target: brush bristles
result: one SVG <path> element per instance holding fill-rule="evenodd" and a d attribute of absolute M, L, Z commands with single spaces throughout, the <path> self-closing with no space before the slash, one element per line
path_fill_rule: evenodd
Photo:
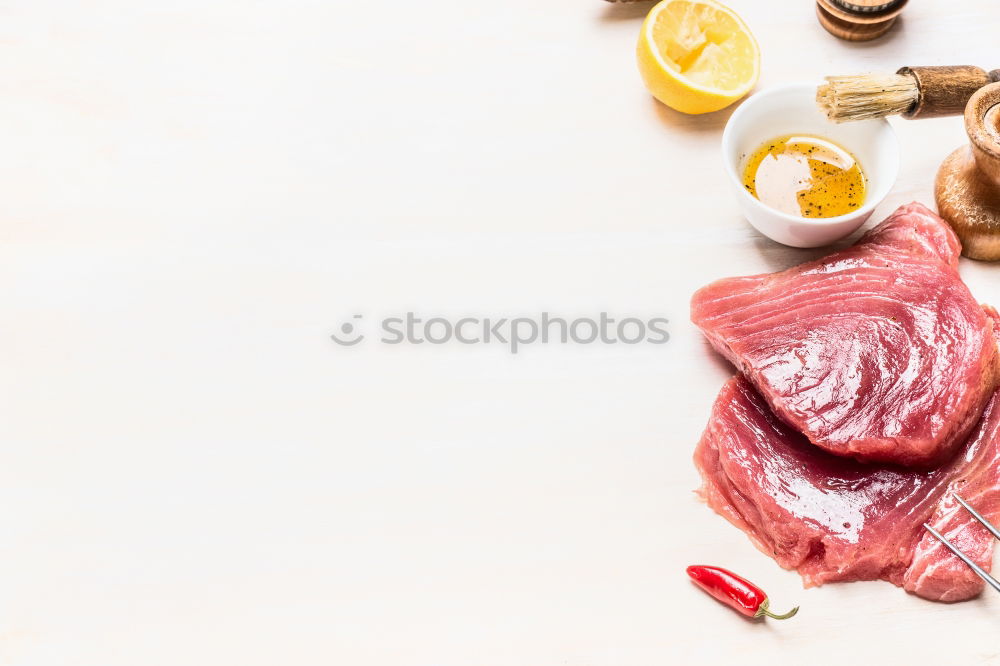
<path fill-rule="evenodd" d="M 913 77 L 899 74 L 885 75 L 866 74 L 849 76 L 832 76 L 826 77 L 827 84 L 820 86 L 817 91 L 816 101 L 831 121 L 838 122 L 852 121 L 882 117 L 904 113 L 914 107 L 919 97 L 919 89 Z"/>

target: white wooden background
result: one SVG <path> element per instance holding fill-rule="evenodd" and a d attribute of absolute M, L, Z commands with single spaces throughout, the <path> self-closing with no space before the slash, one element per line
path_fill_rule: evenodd
<path fill-rule="evenodd" d="M 172 3 L 15 1 L 0 3 L 0 400 L 0 664 L 104 666 L 310 664 L 597 666 L 684 664 L 1000 663 L 1000 596 L 945 607 L 876 581 L 806 590 L 691 494 L 699 480 L 689 459 L 718 388 L 731 373 L 687 321 L 687 299 L 697 287 L 717 277 L 785 268 L 817 253 L 779 247 L 748 228 L 726 190 L 717 147 L 729 111 L 692 118 L 659 106 L 644 92 L 632 58 L 645 5 L 615 6 L 596 0 L 335 2 L 186 0 Z M 808 0 L 729 0 L 755 32 L 764 56 L 760 87 L 834 74 L 926 64 L 999 65 L 1000 6 L 993 0 L 914 0 L 888 38 L 867 45 L 838 42 L 819 28 Z M 373 317 L 406 310 L 448 314 L 612 313 L 670 317 L 671 342 L 663 346 L 530 347 L 516 357 L 491 347 L 337 348 L 326 337 L 356 311 Z M 894 123 L 904 145 L 901 178 L 876 218 L 912 199 L 928 202 L 940 159 L 966 140 L 959 119 Z M 778 610 L 801 603 L 801 615 L 786 623 L 750 624 L 690 586 L 683 567 L 697 561 L 729 566 L 767 587 Z M 1000 304 L 1000 267 L 963 262 L 962 272 L 981 300 Z"/>

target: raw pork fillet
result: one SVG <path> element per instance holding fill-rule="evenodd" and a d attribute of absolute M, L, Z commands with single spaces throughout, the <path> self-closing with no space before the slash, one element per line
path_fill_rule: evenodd
<path fill-rule="evenodd" d="M 950 602 L 972 598 L 984 588 L 984 582 L 921 527 L 927 520 L 988 571 L 992 560 L 993 537 L 952 498 L 951 491 L 958 492 L 993 523 L 1000 515 L 1000 392 L 990 400 L 982 419 L 958 455 L 934 471 L 865 464 L 819 450 L 773 414 L 764 400 L 745 378 L 737 375 L 724 386 L 714 405 L 712 417 L 695 453 L 695 462 L 704 480 L 701 493 L 712 508 L 748 534 L 756 546 L 784 567 L 798 569 L 807 587 L 828 582 L 885 579 L 927 599 Z"/>
<path fill-rule="evenodd" d="M 956 267 L 961 245 L 948 225 L 924 206 L 914 203 L 902 207 L 848 249 L 782 272 L 721 280 L 697 291 L 692 300 L 692 318 L 718 350 L 733 362 L 761 392 L 777 415 L 806 435 L 812 443 L 834 454 L 903 465 L 929 466 L 948 458 L 974 426 L 997 383 L 999 367 L 992 323 L 959 277 Z"/>

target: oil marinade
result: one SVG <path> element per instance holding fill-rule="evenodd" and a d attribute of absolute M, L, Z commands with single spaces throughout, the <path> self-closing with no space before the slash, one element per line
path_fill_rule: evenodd
<path fill-rule="evenodd" d="M 743 174 L 743 184 L 752 195 L 766 205 L 789 214 L 813 218 L 832 217 L 848 213 L 864 204 L 866 179 L 856 158 L 848 151 L 830 140 L 813 135 L 795 134 L 778 137 L 764 143 L 748 157 Z"/>

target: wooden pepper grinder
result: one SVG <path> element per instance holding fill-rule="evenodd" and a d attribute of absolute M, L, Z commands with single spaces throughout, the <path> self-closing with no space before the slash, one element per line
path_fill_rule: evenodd
<path fill-rule="evenodd" d="M 839 38 L 852 41 L 865 41 L 874 39 L 886 33 L 892 26 L 908 0 L 816 0 L 816 11 L 820 22 L 827 31 Z"/>
<path fill-rule="evenodd" d="M 943 161 L 936 178 L 935 195 L 940 215 L 952 225 L 963 244 L 963 255 L 975 259 L 991 261 L 1000 260 L 1000 83 L 992 83 L 978 90 L 968 102 L 964 114 L 965 127 L 971 143 L 956 150 Z"/>

